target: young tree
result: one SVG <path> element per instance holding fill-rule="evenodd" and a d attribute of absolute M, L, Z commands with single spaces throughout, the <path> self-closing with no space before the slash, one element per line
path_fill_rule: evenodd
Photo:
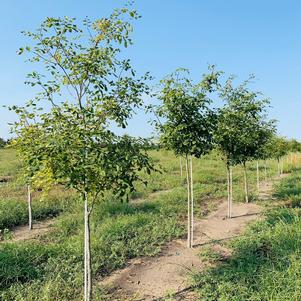
<path fill-rule="evenodd" d="M 28 216 L 28 222 L 29 230 L 32 230 L 33 226 L 32 213 L 32 192 L 34 189 L 36 182 L 35 176 L 38 174 L 44 178 L 48 177 L 49 179 L 49 174 L 45 173 L 46 167 L 45 162 L 39 162 L 35 156 L 36 151 L 37 152 L 35 140 L 39 137 L 40 133 L 37 127 L 33 124 L 29 124 L 27 116 L 29 112 L 24 108 L 18 108 L 14 107 L 20 118 L 15 124 L 14 130 L 17 136 L 11 143 L 11 144 L 16 150 L 21 163 L 21 167 L 22 181 L 26 182 L 27 190 Z M 51 186 L 51 179 L 49 182 Z"/>
<path fill-rule="evenodd" d="M 72 187 L 80 194 L 84 204 L 84 226 L 85 232 L 84 243 L 85 247 L 84 256 L 84 300 L 92 300 L 92 282 L 90 238 L 90 217 L 95 203 L 103 198 L 107 190 L 122 196 L 134 188 L 134 182 L 140 180 L 139 171 L 143 169 L 149 172 L 154 168 L 145 147 L 144 140 L 136 139 L 126 136 L 119 137 L 111 130 L 112 126 L 126 128 L 128 119 L 132 116 L 134 108 L 142 106 L 142 96 L 149 91 L 145 82 L 150 77 L 147 75 L 137 78 L 129 60 L 120 58 L 119 54 L 122 48 L 131 44 L 130 34 L 132 27 L 128 19 L 139 19 L 137 12 L 127 7 L 115 11 L 107 18 L 103 18 L 92 22 L 86 18 L 81 29 L 74 18 L 47 18 L 36 32 L 23 32 L 35 41 L 34 47 L 20 48 L 20 54 L 26 50 L 31 54 L 30 61 L 44 64 L 45 74 L 35 72 L 29 73 L 27 84 L 41 88 L 41 92 L 26 105 L 28 109 L 38 109 L 27 114 L 27 118 L 35 121 L 40 134 L 33 151 L 34 159 L 49 164 L 54 177 L 68 187 Z"/>
<path fill-rule="evenodd" d="M 192 167 L 192 156 L 198 158 L 207 153 L 212 147 L 212 143 L 215 119 L 215 113 L 209 107 L 211 100 L 207 97 L 208 92 L 212 91 L 214 86 L 217 82 L 218 73 L 212 69 L 210 73 L 204 76 L 200 83 L 195 84 L 192 80 L 187 77 L 188 71 L 184 69 L 178 69 L 176 72 L 161 80 L 162 88 L 157 97 L 162 103 L 154 108 L 157 119 L 155 122 L 157 129 L 161 135 L 161 142 L 167 148 L 173 150 L 176 156 L 182 156 L 185 158 L 186 166 L 187 190 L 188 194 L 187 206 L 188 210 L 188 233 L 187 244 L 190 249 L 193 245 L 193 223 L 194 207 L 193 190 Z"/>
<path fill-rule="evenodd" d="M 247 203 L 249 200 L 249 193 L 248 184 L 246 163 L 250 160 L 254 159 L 258 150 L 268 139 L 268 133 L 273 127 L 273 121 L 266 121 L 265 110 L 268 100 L 258 98 L 262 95 L 256 92 L 252 92 L 248 87 L 250 80 L 245 81 L 240 85 L 234 88 L 232 76 L 226 81 L 225 85 L 220 87 L 220 97 L 226 102 L 225 106 L 220 109 L 215 136 L 216 143 L 224 155 L 226 160 L 228 184 L 228 218 L 232 216 L 232 166 L 238 164 L 242 164 L 244 171 L 245 198 Z"/>

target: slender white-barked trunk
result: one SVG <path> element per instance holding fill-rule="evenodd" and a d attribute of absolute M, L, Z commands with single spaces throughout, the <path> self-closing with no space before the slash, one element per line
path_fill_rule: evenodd
<path fill-rule="evenodd" d="M 265 159 L 264 169 L 265 167 L 265 183 L 267 186 L 267 162 Z"/>
<path fill-rule="evenodd" d="M 88 203 L 88 194 L 84 192 L 84 224 L 85 228 L 84 241 L 84 300 L 87 301 L 91 301 L 92 299 L 92 280 L 91 259 L 91 254 L 90 233 L 90 215 Z"/>
<path fill-rule="evenodd" d="M 188 197 L 187 202 L 187 212 L 188 216 L 187 221 L 187 245 L 188 249 L 193 247 L 193 242 L 194 236 L 193 238 L 194 232 L 194 205 L 193 184 L 193 177 L 192 160 L 192 156 L 188 157 L 187 155 L 186 157 L 186 169 L 187 189 L 187 193 Z"/>
<path fill-rule="evenodd" d="M 228 207 L 227 216 L 228 218 L 232 218 L 232 204 L 233 198 L 232 181 L 232 167 L 228 165 L 227 166 L 227 184 L 228 202 Z"/>
<path fill-rule="evenodd" d="M 247 204 L 249 201 L 249 191 L 248 184 L 247 171 L 246 162 L 244 162 L 243 165 L 244 176 L 244 180 L 245 196 L 245 200 Z"/>
<path fill-rule="evenodd" d="M 282 176 L 281 175 L 280 161 L 279 157 L 277 160 L 278 173 L 278 177 Z"/>
<path fill-rule="evenodd" d="M 190 214 L 191 202 L 190 184 L 189 167 L 189 162 L 187 154 L 186 157 L 186 171 L 187 189 L 187 247 L 190 248 L 191 248 L 191 212 Z"/>
<path fill-rule="evenodd" d="M 183 168 L 182 161 L 182 157 L 180 157 L 180 172 L 181 180 L 183 177 Z"/>
<path fill-rule="evenodd" d="M 28 208 L 28 222 L 29 230 L 32 230 L 33 226 L 32 225 L 32 198 L 31 187 L 28 183 L 27 188 L 27 192 Z"/>
<path fill-rule="evenodd" d="M 192 156 L 190 156 L 190 179 L 191 191 L 190 189 L 191 195 L 191 228 L 191 247 L 193 247 L 194 235 L 194 202 L 193 185 L 193 177 L 192 160 Z"/>
<path fill-rule="evenodd" d="M 232 218 L 232 211 L 233 195 L 233 181 L 232 170 L 232 166 L 230 166 L 230 218 Z"/>
<path fill-rule="evenodd" d="M 259 163 L 257 160 L 256 164 L 257 178 L 257 191 L 259 195 L 260 189 L 260 180 L 259 167 Z"/>

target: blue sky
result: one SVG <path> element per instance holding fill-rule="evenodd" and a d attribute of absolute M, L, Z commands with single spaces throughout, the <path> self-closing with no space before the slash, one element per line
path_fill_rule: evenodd
<path fill-rule="evenodd" d="M 301 133 L 299 129 L 301 108 L 301 95 L 299 91 L 301 86 L 301 1 L 253 0 L 246 1 L 236 0 L 163 0 L 136 1 L 136 6 L 142 17 L 136 24 L 133 36 L 134 44 L 127 52 L 137 70 L 141 72 L 149 71 L 158 80 L 178 67 L 190 68 L 193 77 L 197 80 L 205 71 L 208 63 L 216 65 L 227 73 L 234 73 L 242 80 L 252 73 L 258 78 L 255 87 L 271 98 L 270 116 L 278 120 L 279 134 L 300 139 Z M 20 33 L 21 30 L 36 28 L 46 16 L 63 16 L 99 18 L 110 13 L 113 8 L 122 6 L 126 1 L 104 0 L 26 0 L 2 0 L 0 11 L 0 35 L 1 39 L 0 54 L 0 137 L 8 137 L 9 128 L 7 123 L 14 121 L 14 116 L 1 106 L 5 104 L 21 104 L 33 96 L 33 91 L 23 84 L 26 74 L 33 69 L 23 58 L 16 55 L 16 50 L 27 43 Z M 146 117 L 139 113 L 131 123 L 128 130 L 130 134 L 148 136 L 152 130 L 146 121 Z"/>

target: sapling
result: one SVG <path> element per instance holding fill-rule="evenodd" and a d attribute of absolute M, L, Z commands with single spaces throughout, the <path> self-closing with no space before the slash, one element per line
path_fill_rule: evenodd
<path fill-rule="evenodd" d="M 223 154 L 225 159 L 227 168 L 228 198 L 228 218 L 232 216 L 231 212 L 232 204 L 232 193 L 230 193 L 232 185 L 231 166 L 242 163 L 244 176 L 245 201 L 249 202 L 249 194 L 247 168 L 247 162 L 256 158 L 257 150 L 267 141 L 270 132 L 273 128 L 274 121 L 267 121 L 265 114 L 266 107 L 269 102 L 267 99 L 262 99 L 260 93 L 251 91 L 248 87 L 250 79 L 235 87 L 233 83 L 234 78 L 232 75 L 224 85 L 219 85 L 219 96 L 226 103 L 219 111 L 217 126 L 215 133 L 215 141 L 218 147 Z"/>
<path fill-rule="evenodd" d="M 12 140 L 10 144 L 17 150 L 17 154 L 19 159 L 21 163 L 21 168 L 22 182 L 25 182 L 27 194 L 28 214 L 28 227 L 31 231 L 33 227 L 32 210 L 32 192 L 36 186 L 36 182 L 35 175 L 39 173 L 45 177 L 49 175 L 43 173 L 43 168 L 45 164 L 40 162 L 36 159 L 35 154 L 38 150 L 37 143 L 35 143 L 35 140 L 40 134 L 38 127 L 34 124 L 29 124 L 29 118 L 27 118 L 28 112 L 24 107 L 22 108 L 12 107 L 18 114 L 20 118 L 19 121 L 14 123 L 12 129 L 16 134 L 16 138 Z"/>
<path fill-rule="evenodd" d="M 194 218 L 193 220 L 194 209 L 192 169 L 192 156 L 198 158 L 205 154 L 212 149 L 213 135 L 215 120 L 215 113 L 209 106 L 211 102 L 207 94 L 212 92 L 215 88 L 219 74 L 212 68 L 208 74 L 203 76 L 202 80 L 196 84 L 187 77 L 188 71 L 184 69 L 179 69 L 174 73 L 164 78 L 161 82 L 162 89 L 158 94 L 158 99 L 160 100 L 160 104 L 156 106 L 150 106 L 158 118 L 154 121 L 157 129 L 161 135 L 160 138 L 162 143 L 167 149 L 171 149 L 178 156 L 183 156 L 185 160 L 187 184 L 187 211 L 188 227 L 187 245 L 190 249 L 193 245 L 193 229 Z"/>
<path fill-rule="evenodd" d="M 135 109 L 142 105 L 142 96 L 148 93 L 148 74 L 138 77 L 129 60 L 118 58 L 122 48 L 131 44 L 130 34 L 133 25 L 128 21 L 138 19 L 139 15 L 128 6 L 119 10 L 115 10 L 109 17 L 92 21 L 86 18 L 80 28 L 78 21 L 73 18 L 47 18 L 36 32 L 23 32 L 34 41 L 33 45 L 20 48 L 19 53 L 29 53 L 31 63 L 41 63 L 44 67 L 45 73 L 32 72 L 28 76 L 27 84 L 40 88 L 41 92 L 26 105 L 29 124 L 36 122 L 40 132 L 39 139 L 36 139 L 36 148 L 29 149 L 34 154 L 33 158 L 39 162 L 47 162 L 55 180 L 60 181 L 66 187 L 72 187 L 77 191 L 83 201 L 84 225 L 84 301 L 92 301 L 92 266 L 90 222 L 93 209 L 105 196 L 109 190 L 118 197 L 124 197 L 129 190 L 133 191 L 135 182 L 141 180 L 140 175 L 141 169 L 149 173 L 154 169 L 147 151 L 148 147 L 145 139 L 135 139 L 128 136 L 118 136 L 113 131 L 111 126 L 125 128 Z"/>
<path fill-rule="evenodd" d="M 256 164 L 256 178 L 257 190 L 258 195 L 260 191 L 260 178 L 259 167 L 259 163 L 257 159 Z"/>

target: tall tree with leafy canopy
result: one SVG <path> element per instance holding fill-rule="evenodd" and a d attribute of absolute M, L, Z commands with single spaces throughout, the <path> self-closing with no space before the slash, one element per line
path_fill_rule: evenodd
<path fill-rule="evenodd" d="M 129 190 L 133 190 L 135 182 L 141 180 L 139 171 L 144 170 L 149 173 L 153 168 L 144 139 L 135 139 L 128 136 L 118 136 L 111 130 L 112 126 L 125 128 L 135 109 L 142 105 L 142 96 L 149 91 L 146 83 L 149 78 L 148 74 L 138 77 L 129 60 L 121 57 L 121 49 L 131 44 L 130 34 L 132 27 L 130 20 L 138 19 L 139 15 L 130 7 L 125 7 L 112 13 L 109 17 L 93 21 L 85 18 L 81 28 L 75 18 L 47 18 L 36 32 L 24 32 L 25 35 L 33 40 L 35 44 L 20 49 L 19 53 L 27 52 L 31 55 L 28 61 L 43 64 L 45 72 L 41 74 L 35 71 L 28 75 L 27 85 L 40 87 L 41 91 L 35 98 L 27 103 L 25 112 L 22 108 L 11 107 L 17 111 L 21 109 L 21 114 L 28 112 L 26 117 L 31 121 L 35 120 L 35 125 L 39 132 L 34 149 L 30 150 L 35 160 L 46 162 L 50 167 L 54 177 L 68 187 L 72 187 L 80 194 L 84 204 L 84 227 L 85 231 L 84 244 L 84 300 L 92 300 L 92 287 L 90 217 L 94 206 L 109 191 L 122 196 Z"/>
<path fill-rule="evenodd" d="M 212 92 L 216 85 L 219 73 L 213 69 L 198 83 L 194 83 L 188 76 L 188 71 L 185 69 L 179 69 L 175 72 L 161 80 L 161 90 L 158 94 L 160 105 L 153 107 L 157 118 L 155 122 L 156 127 L 160 134 L 160 138 L 163 145 L 174 152 L 176 156 L 183 156 L 186 161 L 186 171 L 188 198 L 187 202 L 188 214 L 188 235 L 187 244 L 190 249 L 193 245 L 193 220 L 194 208 L 193 191 L 192 168 L 192 156 L 198 158 L 205 154 L 212 149 L 214 125 L 216 120 L 215 112 L 209 107 L 211 101 L 208 96 L 208 92 Z"/>
<path fill-rule="evenodd" d="M 249 201 L 248 194 L 248 186 L 246 162 L 255 158 L 259 148 L 269 139 L 269 132 L 273 130 L 273 121 L 266 120 L 266 107 L 269 103 L 267 99 L 262 99 L 260 93 L 252 92 L 248 87 L 250 80 L 244 82 L 235 88 L 233 82 L 234 78 L 231 76 L 226 82 L 224 86 L 220 86 L 220 98 L 225 101 L 225 105 L 220 109 L 219 116 L 217 123 L 217 129 L 215 133 L 215 141 L 225 157 L 227 169 L 228 185 L 228 217 L 232 217 L 232 166 L 238 164 L 242 164 L 244 169 L 245 198 L 247 203 Z"/>

